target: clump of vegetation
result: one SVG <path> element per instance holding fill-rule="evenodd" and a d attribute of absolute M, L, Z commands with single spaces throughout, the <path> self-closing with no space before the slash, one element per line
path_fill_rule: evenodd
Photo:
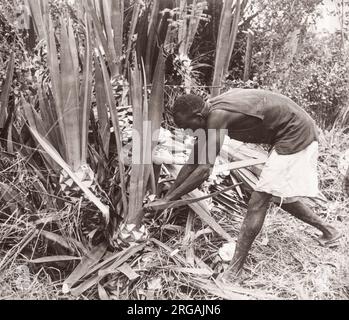
<path fill-rule="evenodd" d="M 299 224 L 276 208 L 272 209 L 263 232 L 259 235 L 240 283 L 235 285 L 218 285 L 215 278 L 227 266 L 219 255 L 220 247 L 237 236 L 251 188 L 257 180 L 260 167 L 244 168 L 223 174 L 188 196 L 203 196 L 207 190 L 219 193 L 212 201 L 168 210 L 159 216 L 144 211 L 143 205 L 162 192 L 178 172 L 178 166 L 152 165 L 158 141 L 173 142 L 171 133 L 179 131 L 173 128 L 170 109 L 173 101 L 180 93 L 191 92 L 206 97 L 216 95 L 232 87 L 273 89 L 286 94 L 313 114 L 323 131 L 319 168 L 322 192 L 329 201 L 326 205 L 316 203 L 317 212 L 347 234 L 349 223 L 346 213 L 349 203 L 341 191 L 342 177 L 337 168 L 341 153 L 348 147 L 345 130 L 348 123 L 348 67 L 347 50 L 342 35 L 320 38 L 308 28 L 316 17 L 318 1 L 297 0 L 292 4 L 260 0 L 214 1 L 106 0 L 69 1 L 19 0 L 15 4 L 7 0 L 0 4 L 0 196 L 0 279 L 2 283 L 0 298 L 35 299 L 258 299 L 348 299 L 348 237 L 343 237 L 339 247 L 332 249 L 317 247 L 310 229 L 299 230 Z M 248 145 L 238 152 L 228 152 L 230 160 L 244 160 L 264 153 L 263 149 Z M 186 158 L 188 146 L 185 142 L 179 145 L 181 159 Z M 143 221 L 143 230 L 132 229 L 136 221 Z M 223 194 L 225 186 L 239 184 L 235 189 Z M 165 138 L 158 134 L 160 128 L 167 129 Z M 151 121 L 150 127 L 143 127 L 143 121 Z M 140 134 L 142 142 L 134 143 Z"/>

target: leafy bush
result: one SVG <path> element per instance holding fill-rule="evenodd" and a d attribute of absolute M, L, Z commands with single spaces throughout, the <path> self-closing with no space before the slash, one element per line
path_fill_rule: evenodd
<path fill-rule="evenodd" d="M 259 79 L 264 85 L 276 88 L 284 94 L 291 98 L 310 113 L 317 122 L 320 127 L 324 129 L 331 129 L 336 122 L 337 119 L 340 120 L 346 110 L 349 96 L 348 90 L 349 80 L 349 59 L 340 47 L 340 41 L 339 37 L 327 36 L 320 37 L 314 34 L 308 34 L 298 49 L 298 52 L 290 64 L 276 64 L 273 69 L 268 70 L 259 76 Z M 341 125 L 346 125 L 344 120 Z"/>

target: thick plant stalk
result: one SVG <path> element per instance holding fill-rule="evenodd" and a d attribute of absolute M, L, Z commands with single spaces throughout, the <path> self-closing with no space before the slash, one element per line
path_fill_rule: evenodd
<path fill-rule="evenodd" d="M 247 45 L 245 57 L 245 63 L 244 72 L 243 81 L 248 81 L 250 76 L 251 63 L 252 55 L 253 44 L 254 34 L 251 30 L 248 30 L 247 35 Z"/>
<path fill-rule="evenodd" d="M 212 98 L 219 95 L 220 91 L 221 81 L 222 81 L 225 63 L 229 48 L 229 41 L 227 41 L 230 37 L 232 18 L 231 9 L 233 0 L 226 0 L 223 7 L 222 12 L 221 22 L 217 42 L 217 46 L 215 62 L 215 66 L 212 86 L 213 86 L 211 93 Z"/>
<path fill-rule="evenodd" d="M 141 195 L 141 200 L 143 201 L 147 186 L 149 177 L 149 174 L 152 178 L 152 182 L 154 182 L 154 176 L 154 172 L 152 164 L 152 119 L 149 115 L 149 108 L 147 87 L 147 83 L 146 74 L 143 62 L 142 60 L 143 88 L 143 124 L 145 120 L 147 125 L 147 126 L 143 125 L 143 137 L 142 164 L 144 165 L 143 172 L 143 191 Z M 154 195 L 156 191 L 155 183 L 152 186 L 153 190 Z"/>
<path fill-rule="evenodd" d="M 89 121 L 90 110 L 91 106 L 92 86 L 92 53 L 90 31 L 91 31 L 90 22 L 86 14 L 85 19 L 86 30 L 85 31 L 86 35 L 85 46 L 85 51 L 83 73 L 83 77 L 80 96 L 80 101 L 81 105 L 80 108 L 82 112 L 81 115 L 81 158 L 83 162 L 87 160 L 88 143 Z"/>
<path fill-rule="evenodd" d="M 160 129 L 163 118 L 164 106 L 164 94 L 165 72 L 165 59 L 162 50 L 160 50 L 157 63 L 154 74 L 152 89 L 150 97 L 149 106 L 149 119 L 152 125 L 152 133 L 153 139 L 152 150 L 156 147 L 159 136 L 154 134 Z"/>
<path fill-rule="evenodd" d="M 47 37 L 48 49 L 48 65 L 51 77 L 53 100 L 56 111 L 57 119 L 59 125 L 59 129 L 62 136 L 62 147 L 63 153 L 62 155 L 64 159 L 68 159 L 66 157 L 66 140 L 67 140 L 63 114 L 64 112 L 62 106 L 62 90 L 61 86 L 59 65 L 57 49 L 54 30 L 53 23 L 50 16 L 47 17 L 48 29 Z"/>
<path fill-rule="evenodd" d="M 122 0 L 113 0 L 112 2 L 112 6 L 111 10 L 112 10 L 111 16 L 112 22 L 112 27 L 114 34 L 114 46 L 116 54 L 116 59 L 115 64 L 116 62 L 117 67 L 116 71 L 118 75 L 122 73 L 121 70 L 122 45 L 123 41 L 123 26 L 124 16 L 123 18 L 124 10 L 124 1 Z"/>
<path fill-rule="evenodd" d="M 102 140 L 104 153 L 108 156 L 109 152 L 110 136 L 111 136 L 110 131 L 110 126 L 108 112 L 107 108 L 106 93 L 104 85 L 104 81 L 100 65 L 95 57 L 95 82 L 96 100 L 98 116 L 99 128 L 99 134 Z"/>
<path fill-rule="evenodd" d="M 12 138 L 13 129 L 14 113 L 14 105 L 8 111 L 8 107 L 11 87 L 13 79 L 15 63 L 15 56 L 14 52 L 11 52 L 10 58 L 8 62 L 7 70 L 5 79 L 1 89 L 0 104 L 0 138 L 6 138 L 7 142 L 7 151 L 13 154 L 14 150 Z"/>
<path fill-rule="evenodd" d="M 62 105 L 64 124 L 66 132 L 66 143 L 67 151 L 66 155 L 68 164 L 72 167 L 73 171 L 77 171 L 82 164 L 80 148 L 81 148 L 80 112 L 79 103 L 79 91 L 77 82 L 79 78 L 77 56 L 76 45 L 70 22 L 68 22 L 68 28 L 64 27 L 64 22 L 62 18 L 61 25 L 61 34 L 60 73 L 60 79 L 62 91 Z"/>
<path fill-rule="evenodd" d="M 150 18 L 147 35 L 147 44 L 145 62 L 145 69 L 148 82 L 152 81 L 152 62 L 154 51 L 156 44 L 156 31 L 158 23 L 158 19 L 160 3 L 160 0 L 154 0 L 151 13 Z"/>
<path fill-rule="evenodd" d="M 133 133 L 132 156 L 132 168 L 129 191 L 130 195 L 129 204 L 129 210 L 127 218 L 128 223 L 132 224 L 132 223 L 136 224 L 135 221 L 138 221 L 138 215 L 142 208 L 144 184 L 144 172 L 143 155 L 144 151 L 143 138 L 143 119 L 143 109 L 144 105 L 142 88 L 143 84 L 141 73 L 137 63 L 134 70 L 130 70 L 131 84 L 131 98 L 133 109 Z"/>
<path fill-rule="evenodd" d="M 128 67 L 130 54 L 131 54 L 131 49 L 133 41 L 133 39 L 137 25 L 139 13 L 140 13 L 140 7 L 141 5 L 140 0 L 135 0 L 132 17 L 131 22 L 130 30 L 129 32 L 127 45 L 125 55 L 125 64 L 124 75 L 125 77 L 126 73 Z"/>
<path fill-rule="evenodd" d="M 149 152 L 152 156 L 156 146 L 158 142 L 161 125 L 163 119 L 164 103 L 164 94 L 165 72 L 165 60 L 163 56 L 162 50 L 160 50 L 157 63 L 154 74 L 152 89 L 149 102 L 149 107 L 148 118 L 151 123 L 151 149 Z M 152 185 L 153 193 L 155 193 L 156 189 L 154 185 L 156 183 L 153 168 L 153 166 L 147 166 L 145 174 L 145 181 L 149 181 L 149 175 L 152 179 Z"/>
<path fill-rule="evenodd" d="M 114 44 L 114 40 L 112 24 L 111 16 L 112 4 L 112 0 L 102 0 L 101 3 L 103 9 L 104 19 L 104 24 L 107 37 L 108 49 L 112 58 L 113 62 L 113 64 L 116 63 L 116 52 Z"/>
<path fill-rule="evenodd" d="M 30 9 L 34 23 L 36 32 L 40 40 L 42 40 L 46 38 L 46 29 L 44 24 L 43 17 L 45 17 L 46 5 L 46 1 L 36 0 L 28 0 Z"/>
<path fill-rule="evenodd" d="M 223 73 L 223 78 L 228 72 L 228 71 L 236 41 L 241 14 L 241 0 L 236 0 L 232 29 L 230 33 L 229 42 L 229 49 L 226 60 Z"/>
<path fill-rule="evenodd" d="M 7 70 L 6 77 L 1 89 L 0 104 L 0 129 L 3 129 L 7 118 L 7 111 L 9 99 L 11 85 L 12 85 L 13 76 L 14 72 L 15 58 L 14 52 L 12 52 L 9 60 Z"/>

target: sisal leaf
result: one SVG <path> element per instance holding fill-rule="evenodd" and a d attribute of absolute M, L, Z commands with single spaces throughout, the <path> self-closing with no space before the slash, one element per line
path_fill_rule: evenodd
<path fill-rule="evenodd" d="M 80 97 L 80 115 L 81 123 L 80 121 L 81 135 L 81 159 L 83 164 L 87 164 L 88 139 L 89 127 L 89 118 L 91 106 L 92 86 L 92 49 L 90 32 L 91 30 L 90 21 L 86 15 L 85 20 L 85 38 L 86 36 L 85 45 L 85 50 L 82 83 Z"/>
<path fill-rule="evenodd" d="M 110 135 L 110 123 L 107 106 L 106 95 L 103 77 L 101 69 L 97 59 L 95 61 L 95 83 L 96 99 L 98 118 L 98 124 L 99 124 L 98 128 L 100 136 L 102 140 L 104 153 L 107 155 L 109 154 Z"/>
<path fill-rule="evenodd" d="M 132 49 L 132 45 L 134 41 L 134 37 L 137 24 L 140 11 L 141 4 L 141 0 L 135 0 L 132 13 L 132 17 L 129 31 L 127 44 L 126 49 L 125 65 L 124 76 L 125 76 L 127 68 L 128 68 L 129 60 Z"/>
<path fill-rule="evenodd" d="M 65 159 L 65 154 L 67 149 L 66 144 L 66 133 L 63 114 L 64 113 L 62 101 L 62 89 L 60 73 L 56 40 L 55 36 L 53 23 L 50 14 L 48 17 L 48 31 L 47 35 L 48 39 L 47 38 L 48 46 L 48 62 L 51 79 L 53 98 L 54 96 L 54 104 L 56 108 L 56 112 L 61 134 L 63 139 L 63 144 L 62 148 L 64 149 L 64 155 L 62 155 Z"/>
<path fill-rule="evenodd" d="M 182 267 L 184 268 L 173 268 L 173 270 L 179 272 L 183 273 L 187 273 L 196 275 L 205 276 L 209 276 L 209 277 L 213 275 L 213 272 L 207 269 L 199 268 L 186 268 Z"/>
<path fill-rule="evenodd" d="M 80 150 L 81 146 L 80 131 L 80 117 L 78 81 L 76 66 L 76 45 L 73 33 L 72 35 L 70 19 L 66 28 L 64 18 L 61 18 L 61 39 L 60 44 L 61 48 L 60 55 L 60 73 L 62 88 L 62 100 L 63 118 L 65 130 L 66 144 L 67 148 L 66 153 L 66 161 L 75 173 L 83 163 L 81 163 L 81 154 Z"/>
<path fill-rule="evenodd" d="M 202 202 L 193 203 L 189 204 L 189 207 L 206 223 L 217 233 L 220 235 L 229 242 L 233 240 L 233 238 L 218 224 L 210 214 L 210 210 L 205 202 L 201 201 Z M 182 197 L 184 199 L 201 198 L 199 197 L 205 196 L 202 192 L 197 189 Z M 170 171 L 172 175 L 176 177 L 177 176 L 179 172 L 179 168 L 176 166 L 166 166 L 166 168 Z"/>
<path fill-rule="evenodd" d="M 41 6 L 41 0 L 28 0 L 29 5 L 32 16 L 34 21 L 36 33 L 37 33 L 40 40 L 45 39 L 46 30 L 43 19 L 42 18 L 43 14 Z"/>
<path fill-rule="evenodd" d="M 97 264 L 104 255 L 107 249 L 107 244 L 103 243 L 98 246 L 94 247 L 87 255 L 82 258 L 80 263 L 78 266 L 66 280 L 64 281 L 62 289 L 63 293 L 69 293 L 73 285 L 77 282 L 83 277 L 84 277 L 91 268 Z"/>
<path fill-rule="evenodd" d="M 219 29 L 217 41 L 214 73 L 211 94 L 212 97 L 219 95 L 221 83 L 224 75 L 223 73 L 224 71 L 225 62 L 227 58 L 229 47 L 229 41 L 226 40 L 229 39 L 230 35 L 232 19 L 231 9 L 233 0 L 225 0 L 222 11 L 221 23 Z"/>
<path fill-rule="evenodd" d="M 46 263 L 55 262 L 70 261 L 77 260 L 81 260 L 81 257 L 67 256 L 63 256 L 63 255 L 61 256 L 54 256 L 44 257 L 28 261 L 31 263 L 35 264 L 39 264 Z"/>
<path fill-rule="evenodd" d="M 125 275 L 126 275 L 128 279 L 132 281 L 137 279 L 141 276 L 135 272 L 129 264 L 125 263 L 116 269 L 119 271 Z"/>
<path fill-rule="evenodd" d="M 144 166 L 143 162 L 144 146 L 143 117 L 143 109 L 144 105 L 142 88 L 143 84 L 141 72 L 137 64 L 136 64 L 135 68 L 130 70 L 131 79 L 130 84 L 132 108 L 133 108 L 133 123 L 132 166 L 129 191 L 130 197 L 129 201 L 128 222 L 138 224 L 138 219 L 139 213 L 142 208 L 144 184 Z"/>
<path fill-rule="evenodd" d="M 241 0 L 236 0 L 235 3 L 235 10 L 233 20 L 232 29 L 230 33 L 229 40 L 227 56 L 225 60 L 225 62 L 223 72 L 223 76 L 227 74 L 228 72 L 229 67 L 235 44 L 238 32 L 238 29 L 241 16 Z"/>
<path fill-rule="evenodd" d="M 14 71 L 15 61 L 15 57 L 14 52 L 11 52 L 11 53 L 7 68 L 6 77 L 3 84 L 1 88 L 0 105 L 0 129 L 4 128 L 5 122 L 6 121 L 8 112 L 7 113 L 8 104 L 9 100 L 10 90 L 12 83 Z"/>
<path fill-rule="evenodd" d="M 108 42 L 106 36 L 104 32 L 104 27 L 100 20 L 99 19 L 96 10 L 96 8 L 99 8 L 101 3 L 100 1 L 96 1 L 97 6 L 95 7 L 93 5 L 91 1 L 92 0 L 85 0 L 84 3 L 85 7 L 89 14 L 93 22 L 93 27 L 94 25 L 95 31 L 96 39 L 98 43 L 98 49 L 99 51 L 103 50 L 104 53 L 107 61 L 112 71 L 112 75 L 116 74 L 115 73 L 115 67 L 113 59 L 109 51 L 108 46 Z"/>
<path fill-rule="evenodd" d="M 156 31 L 158 23 L 159 10 L 160 6 L 160 0 L 154 0 L 152 4 L 152 8 L 150 16 L 150 18 L 147 35 L 147 46 L 146 50 L 145 67 L 146 75 L 149 82 L 152 81 L 152 72 L 153 70 L 151 61 L 152 62 L 156 44 L 155 39 L 156 41 Z M 156 71 L 153 75 L 157 75 Z"/>
<path fill-rule="evenodd" d="M 228 171 L 244 168 L 253 166 L 261 164 L 265 164 L 266 160 L 267 159 L 264 158 L 260 159 L 250 159 L 233 162 L 221 165 L 214 167 L 213 173 L 217 175 L 223 172 Z"/>
<path fill-rule="evenodd" d="M 111 300 L 110 299 L 110 298 L 107 292 L 103 287 L 100 282 L 99 284 L 98 282 L 98 293 L 100 300 L 105 301 Z"/>
<path fill-rule="evenodd" d="M 114 46 L 116 54 L 117 74 L 121 74 L 121 60 L 122 56 L 123 38 L 123 23 L 124 17 L 123 19 L 124 11 L 124 1 L 122 0 L 113 0 L 112 3 L 111 13 L 112 27 L 114 35 Z"/>
<path fill-rule="evenodd" d="M 72 289 L 71 292 L 74 296 L 78 296 L 90 288 L 98 283 L 107 275 L 111 273 L 114 273 L 117 268 L 124 263 L 135 254 L 142 250 L 145 245 L 140 245 L 131 247 L 123 251 L 111 256 L 104 261 L 97 265 L 88 272 L 85 276 L 89 275 L 97 271 L 99 273 L 94 275 L 90 278 L 77 287 Z M 100 269 L 104 266 L 106 266 L 115 259 L 117 259 L 113 264 L 105 269 Z"/>
<path fill-rule="evenodd" d="M 210 198 L 215 197 L 233 189 L 234 189 L 241 184 L 237 184 L 232 186 L 231 186 L 219 191 L 206 195 L 201 196 L 196 198 L 183 199 L 169 202 L 164 204 L 162 200 L 145 205 L 144 208 L 151 208 L 154 210 L 161 210 L 180 207 L 183 206 L 196 203 Z"/>

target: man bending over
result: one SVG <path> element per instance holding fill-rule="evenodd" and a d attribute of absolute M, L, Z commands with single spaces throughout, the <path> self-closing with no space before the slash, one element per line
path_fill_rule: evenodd
<path fill-rule="evenodd" d="M 209 176 L 215 161 L 215 157 L 219 154 L 224 140 L 222 130 L 228 133 L 229 137 L 246 143 L 267 144 L 271 146 L 271 151 L 256 187 L 250 198 L 247 212 L 240 231 L 231 268 L 232 273 L 236 275 L 242 268 L 252 244 L 262 227 L 272 197 L 281 198 L 283 209 L 295 217 L 316 228 L 322 232 L 319 242 L 324 245 L 336 241 L 340 236 L 336 229 L 323 221 L 307 206 L 298 197 L 316 197 L 318 193 L 317 160 L 318 154 L 318 134 L 316 126 L 311 117 L 300 107 L 290 99 L 280 94 L 258 89 L 234 89 L 226 93 L 211 99 L 205 103 L 200 97 L 193 95 L 184 95 L 176 100 L 173 107 L 174 121 L 181 128 L 194 130 L 203 129 L 208 133 L 206 147 L 201 150 L 195 145 L 191 158 L 193 163 L 188 162 L 182 169 L 176 181 L 163 201 L 174 201 L 201 185 Z M 214 155 L 209 154 L 214 149 Z M 201 161 L 204 157 L 207 161 Z"/>

